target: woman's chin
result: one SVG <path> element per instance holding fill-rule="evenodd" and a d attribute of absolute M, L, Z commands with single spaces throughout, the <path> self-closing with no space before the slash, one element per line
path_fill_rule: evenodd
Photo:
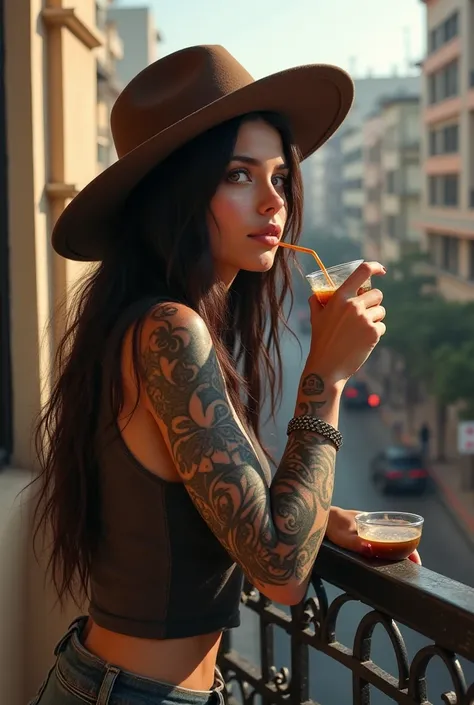
<path fill-rule="evenodd" d="M 272 268 L 275 258 L 275 254 L 271 251 L 269 251 L 261 254 L 258 258 L 251 261 L 246 262 L 241 268 L 247 271 L 260 272 L 264 272 L 268 271 Z"/>

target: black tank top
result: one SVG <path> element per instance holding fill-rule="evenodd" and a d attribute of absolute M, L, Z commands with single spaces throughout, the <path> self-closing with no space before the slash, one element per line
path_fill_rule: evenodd
<path fill-rule="evenodd" d="M 165 481 L 141 465 L 125 443 L 111 411 L 109 371 L 113 361 L 106 355 L 102 385 L 102 402 L 97 438 L 97 451 L 100 492 L 100 529 L 97 547 L 92 561 L 90 614 L 97 624 L 112 631 L 143 638 L 167 639 L 188 637 L 236 627 L 240 622 L 239 605 L 243 579 L 242 571 L 233 561 L 199 514 L 182 483 Z M 131 324 L 157 303 L 156 299 L 152 302 L 142 302 L 130 308 L 115 327 L 108 350 L 115 356 L 119 355 L 124 334 Z M 265 456 L 256 442 L 255 449 L 270 482 L 270 469 Z"/>

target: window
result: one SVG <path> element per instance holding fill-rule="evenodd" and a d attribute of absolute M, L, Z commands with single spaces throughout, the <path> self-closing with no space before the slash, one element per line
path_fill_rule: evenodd
<path fill-rule="evenodd" d="M 345 163 L 349 163 L 358 161 L 362 161 L 363 157 L 362 149 L 361 148 L 357 148 L 347 152 L 344 155 L 344 161 Z"/>
<path fill-rule="evenodd" d="M 458 95 L 458 60 L 455 60 L 446 67 L 444 71 L 444 98 L 452 97 Z"/>
<path fill-rule="evenodd" d="M 428 83 L 429 103 L 434 104 L 440 102 L 448 98 L 458 95 L 458 85 L 459 65 L 458 58 L 439 71 L 429 76 Z"/>
<path fill-rule="evenodd" d="M 99 139 L 97 143 L 97 160 L 101 166 L 105 167 L 109 166 L 109 149 L 107 141 Z"/>
<path fill-rule="evenodd" d="M 459 151 L 459 124 L 453 124 L 437 130 L 430 131 L 429 136 L 429 152 L 431 156 L 442 154 L 455 153 Z"/>
<path fill-rule="evenodd" d="M 443 153 L 451 153 L 458 152 L 459 148 L 459 127 L 456 123 L 455 125 L 451 125 L 443 129 Z"/>
<path fill-rule="evenodd" d="M 444 26 L 444 42 L 448 42 L 459 34 L 459 12 L 455 12 L 445 21 Z"/>
<path fill-rule="evenodd" d="M 358 207 L 346 206 L 344 210 L 346 218 L 353 218 L 359 220 L 361 220 L 363 215 L 362 210 L 362 209 Z"/>
<path fill-rule="evenodd" d="M 435 28 L 431 30 L 429 37 L 429 52 L 435 52 L 445 44 L 455 38 L 459 33 L 459 12 L 457 11 L 452 14 L 444 21 Z"/>
<path fill-rule="evenodd" d="M 468 275 L 470 280 L 474 281 L 474 241 L 471 240 L 469 243 L 469 271 Z"/>
<path fill-rule="evenodd" d="M 353 179 L 351 180 L 346 180 L 344 183 L 344 189 L 347 190 L 361 190 L 363 186 L 363 182 L 362 179 Z"/>
<path fill-rule="evenodd" d="M 444 191 L 443 198 L 444 196 L 443 205 L 452 206 L 458 206 L 458 175 L 448 175 L 444 177 L 443 189 Z"/>
<path fill-rule="evenodd" d="M 458 274 L 459 270 L 459 241 L 457 238 L 450 236 L 442 236 L 441 262 L 441 266 L 443 270 L 453 274 Z"/>
<path fill-rule="evenodd" d="M 395 194 L 396 192 L 396 173 L 395 171 L 391 171 L 386 173 L 386 190 L 388 194 Z"/>
<path fill-rule="evenodd" d="M 429 204 L 435 206 L 445 206 L 452 207 L 458 205 L 458 180 L 459 182 L 458 175 L 454 174 L 448 174 L 450 175 L 432 176 L 429 177 L 428 188 Z"/>
<path fill-rule="evenodd" d="M 430 261 L 433 265 L 437 266 L 439 262 L 438 254 L 439 248 L 439 241 L 440 239 L 438 235 L 433 233 L 428 233 L 428 252 Z"/>
<path fill-rule="evenodd" d="M 395 239 L 397 236 L 397 216 L 392 215 L 387 217 L 386 222 L 386 227 L 388 236 L 392 239 Z"/>
<path fill-rule="evenodd" d="M 429 205 L 437 205 L 437 177 L 430 176 L 428 180 L 428 185 Z"/>

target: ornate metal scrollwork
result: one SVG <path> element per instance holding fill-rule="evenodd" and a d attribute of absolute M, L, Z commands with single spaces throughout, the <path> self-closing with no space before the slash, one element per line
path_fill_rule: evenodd
<path fill-rule="evenodd" d="M 445 705 L 474 705 L 474 683 L 467 689 L 462 667 L 455 653 L 437 644 L 428 645 L 417 651 L 410 665 L 404 639 L 396 622 L 384 611 L 365 601 L 357 589 L 358 597 L 351 596 L 349 588 L 329 604 L 324 584 L 319 577 L 313 576 L 312 583 L 316 593 L 291 609 L 291 617 L 247 584 L 242 594 L 243 605 L 258 615 L 260 622 L 260 669 L 248 663 L 231 648 L 230 637 L 224 636 L 220 662 L 228 687 L 230 704 L 255 705 L 260 700 L 263 705 L 312 705 L 309 696 L 309 670 L 308 648 L 314 648 L 340 663 L 353 673 L 353 705 L 370 705 L 370 687 L 381 691 L 395 702 L 407 705 L 429 705 L 427 690 L 427 668 L 435 657 L 441 660 L 451 677 L 452 689 L 440 695 Z M 337 641 L 337 624 L 342 608 L 351 601 L 361 603 L 372 609 L 361 618 L 355 631 L 352 648 Z M 374 630 L 380 624 L 391 641 L 397 665 L 397 673 L 392 675 L 378 666 L 372 653 Z M 291 640 L 291 666 L 277 669 L 274 663 L 274 632 L 277 628 L 287 633 Z M 406 624 L 416 631 L 416 620 L 411 612 Z M 430 597 L 433 602 L 433 618 L 436 613 L 436 596 Z M 438 640 L 447 643 L 443 635 L 440 630 Z M 232 698 L 238 688 L 238 699 Z"/>
<path fill-rule="evenodd" d="M 427 701 L 426 682 L 426 670 L 431 660 L 435 657 L 439 657 L 444 663 L 451 677 L 455 691 L 444 692 L 441 696 L 446 705 L 464 705 L 466 690 L 466 684 L 462 668 L 455 654 L 435 645 L 429 645 L 419 650 L 412 660 L 410 675 L 408 692 L 415 703 Z"/>

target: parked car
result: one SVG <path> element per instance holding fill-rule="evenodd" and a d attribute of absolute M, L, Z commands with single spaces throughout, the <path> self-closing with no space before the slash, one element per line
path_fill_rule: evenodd
<path fill-rule="evenodd" d="M 345 387 L 342 398 L 343 406 L 348 409 L 376 408 L 380 406 L 380 397 L 376 394 L 371 393 L 369 388 L 366 382 L 361 380 L 350 380 Z"/>
<path fill-rule="evenodd" d="M 403 491 L 415 494 L 421 494 L 427 490 L 429 485 L 429 476 L 421 450 L 410 446 L 399 445 L 389 447 L 374 457 L 371 464 L 371 474 L 373 482 L 380 492 L 385 493 L 392 491 Z"/>

